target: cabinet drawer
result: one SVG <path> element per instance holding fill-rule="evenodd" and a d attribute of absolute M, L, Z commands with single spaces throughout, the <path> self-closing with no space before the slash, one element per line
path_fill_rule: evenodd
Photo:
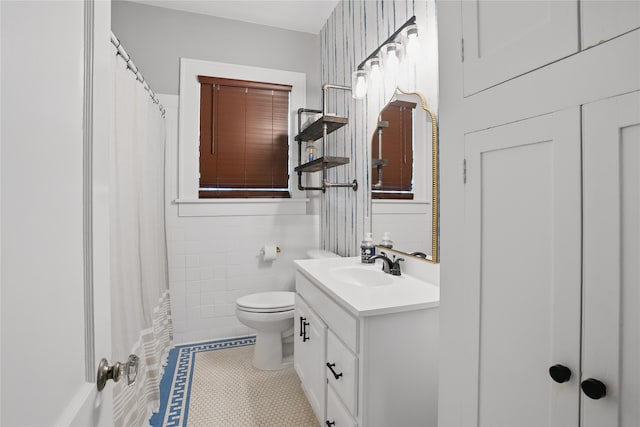
<path fill-rule="evenodd" d="M 336 336 L 331 330 L 327 330 L 327 351 L 326 372 L 327 382 L 331 385 L 346 407 L 353 416 L 357 415 L 357 358 Z"/>
<path fill-rule="evenodd" d="M 357 427 L 357 422 L 352 417 L 349 412 L 340 401 L 336 394 L 331 387 L 328 387 L 327 392 L 327 413 L 325 425 L 330 425 L 334 427 Z"/>
<path fill-rule="evenodd" d="M 329 328 L 333 330 L 353 352 L 356 352 L 357 346 L 357 319 L 343 309 L 334 301 L 307 278 L 303 274 L 298 271 L 296 274 L 296 290 L 320 317 L 322 318 Z"/>

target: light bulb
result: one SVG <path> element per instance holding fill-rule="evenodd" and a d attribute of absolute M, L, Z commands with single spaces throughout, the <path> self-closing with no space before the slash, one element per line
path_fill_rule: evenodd
<path fill-rule="evenodd" d="M 367 61 L 367 68 L 369 72 L 369 81 L 371 85 L 378 85 L 382 79 L 382 71 L 381 67 L 380 58 L 375 57 Z"/>
<path fill-rule="evenodd" d="M 352 96 L 357 99 L 362 99 L 366 94 L 367 90 L 367 86 L 366 71 L 362 70 L 356 70 L 352 75 Z"/>
<path fill-rule="evenodd" d="M 385 80 L 387 81 L 387 85 L 394 85 L 397 79 L 399 68 L 400 61 L 399 54 L 399 50 L 400 44 L 393 42 L 383 47 L 384 57 L 384 70 Z"/>
<path fill-rule="evenodd" d="M 419 50 L 418 30 L 416 25 L 410 25 L 406 31 L 406 35 L 403 41 L 404 41 L 406 56 L 409 61 L 414 62 L 417 58 Z"/>

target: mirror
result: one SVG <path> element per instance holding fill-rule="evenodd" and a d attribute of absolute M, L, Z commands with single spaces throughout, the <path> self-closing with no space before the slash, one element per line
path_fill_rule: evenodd
<path fill-rule="evenodd" d="M 438 263 L 438 194 L 438 151 L 437 118 L 434 112 L 427 106 L 424 96 L 416 92 L 405 92 L 397 89 L 394 95 L 379 114 L 378 125 L 371 139 L 371 151 L 372 155 L 370 180 L 372 184 L 372 233 L 379 243 L 388 231 L 393 244 L 393 249 L 407 255 L 413 255 L 434 263 Z"/>

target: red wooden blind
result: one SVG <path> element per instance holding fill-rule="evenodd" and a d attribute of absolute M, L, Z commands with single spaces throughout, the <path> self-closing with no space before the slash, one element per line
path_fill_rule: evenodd
<path fill-rule="evenodd" d="M 412 139 L 413 131 L 413 110 L 417 104 L 404 101 L 394 101 L 385 107 L 381 113 L 380 120 L 388 122 L 388 127 L 382 130 L 382 158 L 388 161 L 382 168 L 382 187 L 373 191 L 372 195 L 373 199 L 412 199 L 412 177 L 413 155 Z M 378 158 L 378 133 L 376 132 L 372 139 L 372 158 Z M 372 182 L 377 182 L 378 173 L 377 168 L 372 168 Z"/>
<path fill-rule="evenodd" d="M 289 97 L 291 86 L 202 76 L 198 76 L 201 87 L 200 128 L 200 198 L 235 197 L 290 197 L 288 190 L 288 131 Z"/>

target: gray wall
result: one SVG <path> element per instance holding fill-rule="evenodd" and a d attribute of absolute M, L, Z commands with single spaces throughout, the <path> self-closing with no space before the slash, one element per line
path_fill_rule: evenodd
<path fill-rule="evenodd" d="M 306 73 L 307 81 L 306 108 L 321 108 L 320 53 L 320 40 L 318 35 L 281 29 L 226 19 L 122 1 L 113 1 L 112 6 L 112 31 L 119 39 L 152 88 L 156 93 L 179 94 L 179 57 L 293 71 Z"/>

